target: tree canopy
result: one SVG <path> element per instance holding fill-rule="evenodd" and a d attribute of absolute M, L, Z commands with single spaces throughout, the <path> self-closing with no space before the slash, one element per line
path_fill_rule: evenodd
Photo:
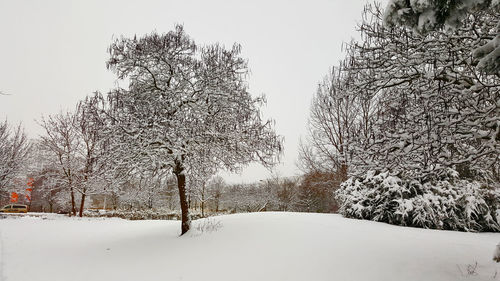
<path fill-rule="evenodd" d="M 113 137 L 114 150 L 121 161 L 122 167 L 130 173 L 146 168 L 172 171 L 177 177 L 183 217 L 182 234 L 189 230 L 189 216 L 185 199 L 185 173 L 194 170 L 211 170 L 213 174 L 220 169 L 235 171 L 253 161 L 257 161 L 268 167 L 272 166 L 277 161 L 282 149 L 282 138 L 274 132 L 272 120 L 263 120 L 259 109 L 266 102 L 264 97 L 255 98 L 250 95 L 247 82 L 248 68 L 246 60 L 240 57 L 241 46 L 236 44 L 230 48 L 226 48 L 220 44 L 198 45 L 184 31 L 183 26 L 177 25 L 174 30 L 164 34 L 151 33 L 140 38 L 118 38 L 109 47 L 110 58 L 106 65 L 121 79 L 127 79 L 129 84 L 128 88 L 117 88 L 109 94 L 109 107 L 110 127 Z"/>
<path fill-rule="evenodd" d="M 390 0 L 385 11 L 384 20 L 386 24 L 407 26 L 424 33 L 430 31 L 443 28 L 454 30 L 463 24 L 463 23 L 471 13 L 477 14 L 486 11 L 498 14 L 500 13 L 500 1 L 492 0 L 450 0 L 448 1 L 436 0 L 412 1 L 402 0 Z M 500 75 L 500 21 L 496 20 L 496 35 L 492 36 L 488 35 L 488 30 L 479 30 L 479 34 L 485 39 L 490 40 L 482 46 L 476 47 L 472 53 L 474 58 L 478 60 L 478 68 L 487 73 Z"/>

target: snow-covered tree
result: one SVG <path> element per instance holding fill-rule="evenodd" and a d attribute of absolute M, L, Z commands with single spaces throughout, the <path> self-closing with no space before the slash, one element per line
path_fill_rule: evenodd
<path fill-rule="evenodd" d="M 473 56 L 477 59 L 479 59 L 478 68 L 488 73 L 500 75 L 500 22 L 498 18 L 500 14 L 500 1 L 496 0 L 451 0 L 447 1 L 437 0 L 422 0 L 418 1 L 396 0 L 390 0 L 386 9 L 384 19 L 387 24 L 405 25 L 410 27 L 419 32 L 426 32 L 437 29 L 444 28 L 451 29 L 455 32 L 458 27 L 468 18 L 470 14 L 479 14 L 483 11 L 487 11 L 496 14 L 496 17 L 492 18 L 492 24 L 496 26 L 496 32 L 492 34 L 487 31 L 483 33 L 480 29 L 478 30 L 481 37 L 489 40 L 484 45 L 478 46 L 473 50 Z"/>
<path fill-rule="evenodd" d="M 147 209 L 156 209 L 161 207 L 165 199 L 165 190 L 167 187 L 167 174 L 161 173 L 157 170 L 155 171 L 143 171 L 139 174 L 137 174 L 133 177 L 129 177 L 128 181 L 121 183 L 117 193 L 119 196 L 120 204 L 123 208 L 128 209 L 142 210 Z"/>
<path fill-rule="evenodd" d="M 500 91 L 500 80 L 494 75 L 482 75 L 472 65 L 471 51 L 482 43 L 482 34 L 495 34 L 494 20 L 497 15 L 490 13 L 484 13 L 480 16 L 470 16 L 455 34 L 437 31 L 423 35 L 415 34 L 402 27 L 390 28 L 382 24 L 382 14 L 378 6 L 367 6 L 364 17 L 365 21 L 360 25 L 363 41 L 351 45 L 352 58 L 348 67 L 356 72 L 358 93 L 370 93 L 377 98 L 378 108 L 370 136 L 359 146 L 354 154 L 356 165 L 364 171 L 372 169 L 387 170 L 406 173 L 410 177 L 432 177 L 452 167 L 461 172 L 461 176 L 482 177 L 483 171 L 487 171 L 493 179 L 498 167 L 500 148 L 499 141 Z"/>
<path fill-rule="evenodd" d="M 212 178 L 211 178 L 208 183 L 208 193 L 212 203 L 212 210 L 216 212 L 216 213 L 219 212 L 220 206 L 221 198 L 224 192 L 225 192 L 226 184 L 224 180 L 221 176 L 216 176 Z"/>
<path fill-rule="evenodd" d="M 51 165 L 48 169 L 58 173 L 45 174 L 47 180 L 56 182 L 66 190 L 71 198 L 71 212 L 76 215 L 76 200 L 80 198 L 79 216 L 83 215 L 86 200 L 89 195 L 97 193 L 106 193 L 104 189 L 114 187 L 119 175 L 115 174 L 109 152 L 109 142 L 107 138 L 106 124 L 107 120 L 105 115 L 106 105 L 105 100 L 99 93 L 88 96 L 77 104 L 75 112 L 60 113 L 42 119 L 41 124 L 46 133 L 41 137 L 41 150 L 49 151 Z"/>
<path fill-rule="evenodd" d="M 109 143 L 105 129 L 105 101 L 99 93 L 88 96 L 77 104 L 76 113 L 75 130 L 80 144 L 76 152 L 82 161 L 79 180 L 76 190 L 80 193 L 80 202 L 79 215 L 81 218 L 85 205 L 85 201 L 88 195 L 98 192 L 102 193 L 105 186 L 112 186 L 112 182 L 116 180 L 110 178 L 112 172 L 110 155 L 109 150 Z"/>
<path fill-rule="evenodd" d="M 311 104 L 308 126 L 308 137 L 306 143 L 301 143 L 300 154 L 301 163 L 304 170 L 310 171 L 315 170 L 321 171 L 344 170 L 347 174 L 347 168 L 349 161 L 349 148 L 348 144 L 351 137 L 353 137 L 355 123 L 358 110 L 355 102 L 356 96 L 348 94 L 347 83 L 344 82 L 346 72 L 333 68 L 330 74 L 325 77 L 322 83 L 320 83 Z"/>
<path fill-rule="evenodd" d="M 354 87 L 357 78 L 353 72 L 341 65 L 330 72 L 319 85 L 317 91 L 312 100 L 308 125 L 308 135 L 306 141 L 301 143 L 299 150 L 299 165 L 305 173 L 317 172 L 324 173 L 335 173 L 340 172 L 345 180 L 352 157 L 353 143 L 366 138 L 370 131 L 372 123 L 372 117 L 375 107 L 375 99 L 370 96 L 365 96 Z"/>
<path fill-rule="evenodd" d="M 30 151 L 31 144 L 26 135 L 21 125 L 14 128 L 12 128 L 8 123 L 6 119 L 4 122 L 0 123 L 0 197 L 5 196 L 6 189 L 9 184 L 19 173 Z"/>
<path fill-rule="evenodd" d="M 127 79 L 129 84 L 128 88 L 118 88 L 109 94 L 111 127 L 113 139 L 113 149 L 123 166 L 131 170 L 150 167 L 173 172 L 177 179 L 182 216 L 181 234 L 189 231 L 190 223 L 186 190 L 186 169 L 196 167 L 200 162 L 213 170 L 226 169 L 234 171 L 253 161 L 258 161 L 267 167 L 274 164 L 282 148 L 281 138 L 276 135 L 272 127 L 273 121 L 262 121 L 259 107 L 266 101 L 261 97 L 255 99 L 249 94 L 246 79 L 248 72 L 247 61 L 240 57 L 241 47 L 236 44 L 228 50 L 219 44 L 202 46 L 195 43 L 184 31 L 183 26 L 179 25 L 174 30 L 165 34 L 154 33 L 140 37 L 116 39 L 109 48 L 110 56 L 107 65 L 121 79 Z"/>
<path fill-rule="evenodd" d="M 29 159 L 25 166 L 26 174 L 34 180 L 32 188 L 30 204 L 30 210 L 39 210 L 53 212 L 59 207 L 67 208 L 68 194 L 61 183 L 61 179 L 58 168 L 59 166 L 58 162 L 54 160 L 53 152 L 49 150 L 43 145 L 42 145 L 40 140 L 36 140 L 33 144 Z"/>
<path fill-rule="evenodd" d="M 265 180 L 257 183 L 237 184 L 228 185 L 225 189 L 220 201 L 221 209 L 232 213 L 241 212 L 255 212 L 277 210 L 277 195 L 274 188 L 273 181 Z"/>
<path fill-rule="evenodd" d="M 454 32 L 434 31 L 422 34 L 412 32 L 405 27 L 384 25 L 381 10 L 378 5 L 367 5 L 364 10 L 363 21 L 359 27 L 362 40 L 348 44 L 348 57 L 344 62 L 345 69 L 355 78 L 350 93 L 376 99 L 376 106 L 368 135 L 359 134 L 351 145 L 353 176 L 342 184 L 336 195 L 340 205 L 340 212 L 346 216 L 387 222 L 402 225 L 471 231 L 499 231 L 499 206 L 500 104 L 500 77 L 479 71 L 474 66 L 472 51 L 481 46 L 488 37 L 497 36 L 496 25 L 499 15 L 494 11 L 484 11 L 478 14 L 468 15 Z"/>
<path fill-rule="evenodd" d="M 200 204 L 201 213 L 202 217 L 205 217 L 205 210 L 208 202 L 212 199 L 211 194 L 209 191 L 208 184 L 210 179 L 212 175 L 204 173 L 199 170 L 190 171 L 187 182 L 188 189 L 190 189 L 191 193 L 196 201 Z"/>
<path fill-rule="evenodd" d="M 71 210 L 70 214 L 76 215 L 76 190 L 82 165 L 82 160 L 78 154 L 81 144 L 78 133 L 76 129 L 76 125 L 78 121 L 76 113 L 66 112 L 42 118 L 40 125 L 45 129 L 45 134 L 41 136 L 41 144 L 45 150 L 50 151 L 52 158 L 52 162 L 57 164 L 57 173 L 53 175 L 55 180 L 68 192 L 70 199 Z"/>

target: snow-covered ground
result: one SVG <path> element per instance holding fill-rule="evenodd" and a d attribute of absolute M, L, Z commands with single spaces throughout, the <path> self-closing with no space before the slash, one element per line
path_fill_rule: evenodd
<path fill-rule="evenodd" d="M 491 260 L 493 250 L 500 239 L 500 234 L 485 233 L 481 234 L 417 229 L 400 227 L 374 222 L 345 219 L 338 215 L 293 213 L 254 213 L 223 216 L 193 222 L 193 231 L 179 238 L 180 223 L 175 221 L 130 221 L 118 219 L 79 219 L 53 215 L 0 219 L 0 281 L 52 281 L 101 280 L 105 281 L 148 280 L 248 280 L 255 281 L 302 280 L 336 280 L 340 281 L 359 280 L 435 280 L 500 280 L 500 265 Z"/>

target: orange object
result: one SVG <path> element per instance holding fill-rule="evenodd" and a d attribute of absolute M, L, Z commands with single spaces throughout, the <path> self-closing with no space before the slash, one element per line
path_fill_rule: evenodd
<path fill-rule="evenodd" d="M 26 192 L 25 196 L 26 198 L 30 203 L 31 199 L 31 193 L 33 189 L 34 188 L 28 188 L 27 187 Z"/>
<path fill-rule="evenodd" d="M 31 193 L 33 189 L 34 181 L 34 179 L 33 178 L 29 178 L 27 183 L 28 184 L 26 185 L 30 187 L 26 189 L 26 193 L 25 196 L 26 200 L 30 202 L 31 200 Z"/>
<path fill-rule="evenodd" d="M 11 195 L 10 203 L 11 202 L 17 202 L 19 197 L 19 196 L 16 192 L 12 192 Z"/>

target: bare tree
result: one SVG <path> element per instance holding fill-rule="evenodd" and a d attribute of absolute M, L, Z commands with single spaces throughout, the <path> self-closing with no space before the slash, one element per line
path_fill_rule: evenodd
<path fill-rule="evenodd" d="M 52 213 L 58 206 L 67 205 L 67 196 L 68 194 L 61 184 L 58 167 L 58 163 L 55 159 L 52 152 L 45 147 L 38 139 L 33 144 L 30 155 L 29 160 L 27 161 L 25 169 L 29 177 L 34 179 L 33 189 L 30 204 L 30 210 L 47 210 Z"/>
<path fill-rule="evenodd" d="M 110 168 L 109 150 L 109 144 L 105 130 L 105 118 L 104 114 L 105 106 L 105 101 L 99 93 L 88 96 L 77 104 L 75 128 L 80 144 L 77 152 L 84 163 L 81 171 L 81 175 L 77 190 L 80 194 L 80 200 L 79 216 L 82 217 L 82 213 L 84 209 L 86 196 L 94 192 L 101 191 L 103 185 L 110 185 L 105 182 L 109 180 L 106 173 L 113 169 Z"/>
<path fill-rule="evenodd" d="M 293 211 L 298 202 L 298 180 L 291 178 L 282 178 L 277 181 L 276 190 L 278 210 L 283 211 Z"/>
<path fill-rule="evenodd" d="M 302 176 L 300 180 L 297 184 L 297 199 L 296 206 L 297 210 L 305 212 L 336 212 L 338 208 L 337 203 L 334 197 L 334 192 L 339 188 L 340 184 L 343 180 L 344 175 L 341 174 L 341 172 L 335 173 L 316 171 L 310 171 Z"/>
<path fill-rule="evenodd" d="M 212 178 L 211 178 L 209 182 L 208 183 L 208 189 L 209 195 L 213 204 L 214 205 L 212 210 L 218 213 L 220 209 L 220 205 L 221 199 L 222 196 L 225 191 L 226 184 L 224 180 L 221 176 L 216 176 Z"/>
<path fill-rule="evenodd" d="M 205 209 L 208 201 L 212 199 L 207 186 L 208 179 L 203 177 L 199 178 L 196 178 L 199 180 L 194 180 L 188 181 L 193 189 L 193 193 L 196 198 L 196 199 L 200 204 L 201 213 L 202 217 L 205 217 Z"/>
<path fill-rule="evenodd" d="M 345 180 L 346 179 L 353 152 L 353 143 L 367 136 L 371 128 L 375 104 L 374 96 L 363 95 L 354 87 L 356 76 L 342 65 L 330 72 L 319 85 L 316 93 L 312 101 L 308 126 L 308 135 L 306 141 L 301 143 L 299 149 L 299 165 L 305 173 L 317 172 L 337 173 L 339 170 Z"/>
<path fill-rule="evenodd" d="M 78 121 L 77 115 L 70 112 L 67 112 L 42 118 L 40 125 L 44 128 L 45 133 L 41 138 L 41 143 L 45 149 L 51 152 L 53 158 L 53 162 L 57 164 L 57 178 L 62 186 L 69 192 L 70 198 L 71 210 L 70 214 L 76 215 L 76 203 L 75 194 L 78 182 L 78 177 L 81 170 L 82 160 L 77 153 L 81 145 L 79 138 L 78 133 L 75 129 Z"/>
<path fill-rule="evenodd" d="M 202 163 L 214 170 L 222 169 L 236 170 L 253 161 L 258 161 L 266 166 L 273 166 L 282 148 L 281 138 L 276 135 L 272 127 L 273 122 L 261 120 L 259 107 L 266 101 L 262 98 L 254 98 L 249 94 L 246 79 L 248 72 L 246 61 L 240 57 L 241 48 L 238 44 L 227 50 L 220 44 L 199 46 L 184 32 L 183 27 L 179 25 L 173 31 L 161 35 L 153 33 L 138 39 L 119 38 L 109 47 L 110 55 L 107 65 L 121 79 L 126 78 L 130 81 L 128 89 L 119 88 L 109 94 L 110 108 L 108 114 L 111 119 L 114 150 L 123 164 L 130 168 L 141 166 L 145 163 L 156 168 L 173 172 L 177 180 L 182 215 L 181 234 L 189 231 L 190 223 L 186 187 L 186 169 Z"/>
<path fill-rule="evenodd" d="M 21 125 L 19 125 L 13 130 L 9 125 L 6 119 L 3 123 L 0 123 L 0 196 L 6 192 L 6 188 L 8 185 L 18 173 L 21 169 L 30 151 L 31 145 Z"/>

